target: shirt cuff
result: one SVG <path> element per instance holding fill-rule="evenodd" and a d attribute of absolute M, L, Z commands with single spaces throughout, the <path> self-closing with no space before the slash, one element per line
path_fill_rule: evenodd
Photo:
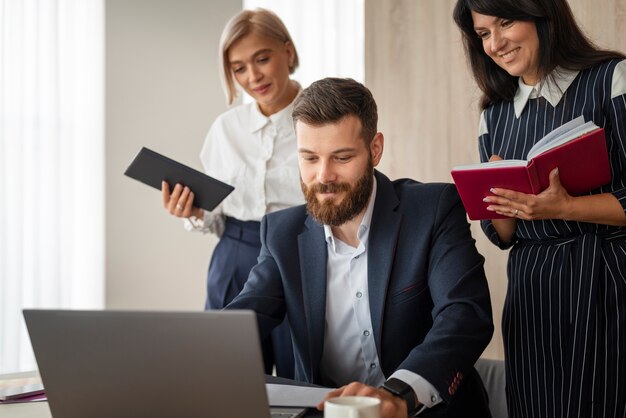
<path fill-rule="evenodd" d="M 424 409 L 432 407 L 442 402 L 442 399 L 435 387 L 420 375 L 405 369 L 400 369 L 393 373 L 389 378 L 396 378 L 408 384 L 416 394 L 418 401 L 424 406 L 418 410 L 417 414 L 420 414 Z"/>
<path fill-rule="evenodd" d="M 222 236 L 225 228 L 225 221 L 224 216 L 220 213 L 211 212 L 204 210 L 204 214 L 203 219 L 192 217 L 184 219 L 184 226 L 187 231 L 196 231 L 204 233 L 213 233 L 220 237 Z"/>

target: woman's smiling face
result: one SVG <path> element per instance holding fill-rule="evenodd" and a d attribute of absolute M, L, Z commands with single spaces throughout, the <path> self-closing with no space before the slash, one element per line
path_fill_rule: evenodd
<path fill-rule="evenodd" d="M 522 77 L 523 82 L 529 85 L 536 85 L 538 81 L 539 55 L 540 47 L 536 24 L 531 21 L 512 20 L 480 14 L 472 10 L 472 17 L 476 34 L 482 41 L 485 53 L 499 66 L 513 76 Z"/>

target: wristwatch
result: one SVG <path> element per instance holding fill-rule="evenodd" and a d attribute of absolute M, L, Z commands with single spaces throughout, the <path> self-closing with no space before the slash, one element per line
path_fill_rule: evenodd
<path fill-rule="evenodd" d="M 417 403 L 417 398 L 411 386 L 404 382 L 398 379 L 394 378 L 390 378 L 382 384 L 382 388 L 386 390 L 395 396 L 398 396 L 406 401 L 408 414 L 410 416 L 416 412 L 418 406 Z"/>

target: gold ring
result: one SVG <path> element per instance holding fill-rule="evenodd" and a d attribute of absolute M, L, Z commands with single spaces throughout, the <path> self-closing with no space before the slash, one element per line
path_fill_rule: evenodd
<path fill-rule="evenodd" d="M 516 209 L 515 212 L 514 216 L 516 216 L 517 218 L 519 211 L 519 209 Z"/>
<path fill-rule="evenodd" d="M 176 209 L 181 210 L 183 210 L 183 207 L 179 204 L 177 204 L 176 207 Z"/>

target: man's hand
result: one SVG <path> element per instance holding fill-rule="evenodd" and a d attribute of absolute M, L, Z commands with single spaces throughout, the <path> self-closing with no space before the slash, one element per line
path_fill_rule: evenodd
<path fill-rule="evenodd" d="M 405 401 L 399 397 L 393 395 L 386 390 L 369 386 L 358 382 L 354 382 L 328 393 L 323 401 L 316 408 L 323 411 L 324 401 L 331 398 L 343 396 L 368 396 L 377 398 L 381 400 L 381 418 L 408 418 L 407 406 Z"/>

